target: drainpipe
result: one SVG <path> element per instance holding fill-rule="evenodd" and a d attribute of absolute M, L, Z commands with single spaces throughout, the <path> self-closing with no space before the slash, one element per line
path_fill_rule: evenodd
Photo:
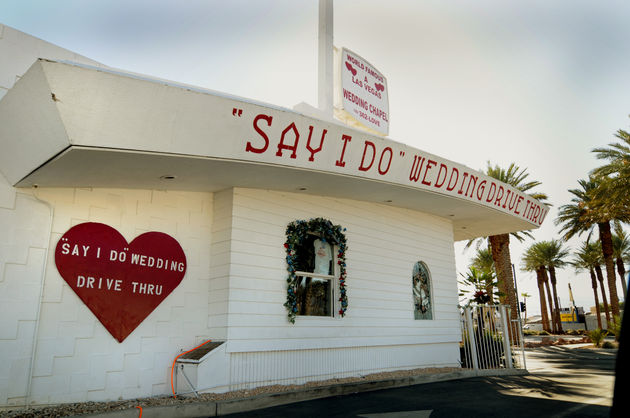
<path fill-rule="evenodd" d="M 35 324 L 33 335 L 31 359 L 29 363 L 27 387 L 25 399 L 25 405 L 28 409 L 31 395 L 35 359 L 36 359 L 38 340 L 39 328 L 41 313 L 41 307 L 43 302 L 44 292 L 44 286 L 47 264 L 48 266 L 48 258 L 50 251 L 50 242 L 52 234 L 52 229 L 54 213 L 54 208 L 50 203 L 37 197 L 34 189 L 32 195 L 22 195 L 26 197 L 30 197 L 34 200 L 48 207 L 49 211 L 49 224 L 47 238 L 48 236 L 48 246 L 44 249 L 46 250 L 42 270 L 41 277 Z M 36 184 L 32 188 L 37 189 Z"/>

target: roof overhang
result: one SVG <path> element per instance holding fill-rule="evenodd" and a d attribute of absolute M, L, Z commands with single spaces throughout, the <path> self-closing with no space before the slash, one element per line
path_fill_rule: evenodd
<path fill-rule="evenodd" d="M 394 141 L 370 135 L 332 122 L 319 120 L 288 110 L 210 91 L 110 70 L 69 63 L 38 60 L 0 102 L 0 170 L 15 187 L 107 187 L 203 191 L 213 192 L 230 187 L 261 188 L 339 197 L 374 202 L 421 211 L 452 220 L 455 240 L 460 240 L 537 228 L 545 218 L 548 208 L 520 191 L 464 166 Z"/>

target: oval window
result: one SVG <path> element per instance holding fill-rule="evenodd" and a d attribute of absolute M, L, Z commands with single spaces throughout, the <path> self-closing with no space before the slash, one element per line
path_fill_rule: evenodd
<path fill-rule="evenodd" d="M 419 261 L 413 266 L 412 281 L 413 291 L 414 313 L 414 319 L 432 319 L 432 302 L 431 279 L 428 267 L 424 262 Z"/>

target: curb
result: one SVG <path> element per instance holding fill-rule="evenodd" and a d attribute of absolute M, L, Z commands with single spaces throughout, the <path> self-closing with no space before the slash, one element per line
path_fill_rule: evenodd
<path fill-rule="evenodd" d="M 520 376 L 530 374 L 526 369 L 499 369 L 497 370 L 469 370 L 438 374 L 411 376 L 401 378 L 364 382 L 343 383 L 332 385 L 271 394 L 264 394 L 251 397 L 227 400 L 147 407 L 142 410 L 142 418 L 169 418 L 174 416 L 190 418 L 219 416 L 244 412 L 310 400 L 342 395 L 423 384 L 478 377 L 499 376 Z M 86 415 L 80 415 L 83 417 L 100 418 L 139 418 L 139 409 L 129 407 L 129 409 Z"/>

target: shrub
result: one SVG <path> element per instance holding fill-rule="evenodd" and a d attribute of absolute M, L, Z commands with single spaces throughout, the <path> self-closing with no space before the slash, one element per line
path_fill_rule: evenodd
<path fill-rule="evenodd" d="M 614 315 L 614 322 L 611 322 L 608 327 L 609 332 L 615 336 L 615 341 L 619 341 L 619 339 L 621 328 L 621 320 L 620 316 L 616 315 L 615 317 Z"/>
<path fill-rule="evenodd" d="M 588 335 L 592 342 L 596 347 L 601 347 L 601 345 L 608 332 L 604 331 L 603 330 L 598 328 L 592 331 L 588 332 Z"/>
<path fill-rule="evenodd" d="M 551 335 L 550 333 L 544 330 L 542 330 L 538 332 L 538 335 Z"/>
<path fill-rule="evenodd" d="M 611 349 L 615 348 L 615 344 L 609 341 L 604 341 L 602 345 L 602 348 L 607 349 Z"/>
<path fill-rule="evenodd" d="M 501 335 L 487 331 L 482 331 L 478 329 L 474 336 L 477 349 L 477 358 L 480 369 L 502 368 L 506 367 L 506 362 L 502 337 Z M 470 359 L 468 357 L 471 353 L 468 337 L 460 345 L 460 356 L 462 368 L 472 368 L 473 364 L 469 364 Z M 512 361 L 514 365 L 514 357 Z"/>

